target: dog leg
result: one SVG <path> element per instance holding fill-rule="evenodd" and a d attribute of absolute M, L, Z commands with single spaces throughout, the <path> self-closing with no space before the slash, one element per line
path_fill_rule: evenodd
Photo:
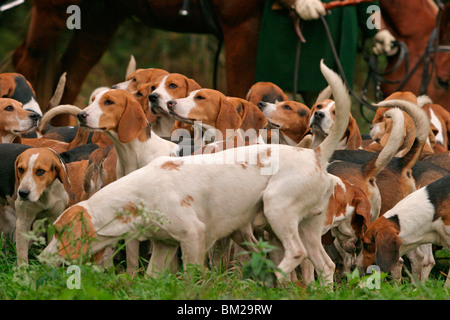
<path fill-rule="evenodd" d="M 16 242 L 17 258 L 17 262 L 19 266 L 28 264 L 28 252 L 31 241 L 26 238 L 23 234 L 30 231 L 33 223 L 36 217 L 36 213 L 32 212 L 26 212 L 29 210 L 24 210 L 19 204 L 17 211 L 18 217 L 16 223 Z"/>
<path fill-rule="evenodd" d="M 421 250 L 424 256 L 424 258 L 422 262 L 422 271 L 420 281 L 424 282 L 427 280 L 430 273 L 435 264 L 435 261 L 432 250 L 432 244 L 424 244 L 419 247 Z"/>
<path fill-rule="evenodd" d="M 300 237 L 307 251 L 308 257 L 311 260 L 318 275 L 322 277 L 323 284 L 332 288 L 333 284 L 333 277 L 335 269 L 335 265 L 324 249 L 321 240 L 321 229 L 323 224 L 323 220 L 321 216 L 316 216 L 304 220 L 300 223 L 299 230 Z"/>
<path fill-rule="evenodd" d="M 132 239 L 127 241 L 126 248 L 126 252 L 127 272 L 128 274 L 133 277 L 136 275 L 138 269 L 139 251 L 139 240 L 135 239 Z"/>
<path fill-rule="evenodd" d="M 411 265 L 412 282 L 413 281 L 422 281 L 421 278 L 424 259 L 424 255 L 422 252 L 421 247 L 419 247 L 407 253 L 407 256 L 410 261 Z"/>
<path fill-rule="evenodd" d="M 173 269 L 172 261 L 177 253 L 178 245 L 172 245 L 168 244 L 158 241 L 152 241 L 152 252 L 148 267 L 146 273 L 148 275 L 155 278 L 160 274 L 168 270 L 172 267 Z M 176 272 L 176 270 L 172 270 L 170 271 Z"/>

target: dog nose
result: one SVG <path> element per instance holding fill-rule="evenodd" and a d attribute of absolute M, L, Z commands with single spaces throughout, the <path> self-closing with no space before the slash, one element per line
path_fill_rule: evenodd
<path fill-rule="evenodd" d="M 160 96 L 158 93 L 154 93 L 150 94 L 148 99 L 149 99 L 150 102 L 154 103 L 158 102 L 158 100 Z"/>
<path fill-rule="evenodd" d="M 314 113 L 314 117 L 318 119 L 320 119 L 324 118 L 325 114 L 321 111 L 317 111 Z"/>
<path fill-rule="evenodd" d="M 42 117 L 39 114 L 33 111 L 32 111 L 29 116 L 29 118 L 36 121 L 40 119 Z"/>
<path fill-rule="evenodd" d="M 79 112 L 77 115 L 77 117 L 80 122 L 84 122 L 86 119 L 88 115 L 87 113 L 83 111 L 84 112 Z"/>
<path fill-rule="evenodd" d="M 25 199 L 29 196 L 30 192 L 29 190 L 24 189 L 20 189 L 18 192 L 18 193 L 20 197 L 20 198 Z"/>
<path fill-rule="evenodd" d="M 178 103 L 175 102 L 177 101 L 171 100 L 167 102 L 167 106 L 170 111 L 173 111 L 174 106 Z"/>
<path fill-rule="evenodd" d="M 257 103 L 258 108 L 261 110 L 266 106 L 266 102 L 261 101 Z"/>

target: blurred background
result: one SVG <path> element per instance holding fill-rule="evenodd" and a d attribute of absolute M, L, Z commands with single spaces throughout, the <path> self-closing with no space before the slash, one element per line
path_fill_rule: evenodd
<path fill-rule="evenodd" d="M 131 18 L 126 20 L 119 29 L 101 60 L 92 70 L 84 83 L 78 100 L 76 104 L 80 106 L 85 105 L 92 91 L 96 88 L 102 86 L 107 86 L 124 81 L 126 69 L 132 54 L 136 58 L 137 68 L 146 68 L 153 67 L 183 74 L 194 79 L 204 87 L 213 88 L 213 78 L 214 56 L 217 49 L 218 43 L 215 37 L 211 35 L 185 34 L 171 32 L 145 27 L 136 19 Z M 31 1 L 25 1 L 25 3 L 4 12 L 0 13 L 0 72 L 14 72 L 11 60 L 13 51 L 20 45 L 26 34 L 30 18 Z M 360 52 L 357 59 L 355 71 L 354 91 L 359 94 L 367 76 L 367 66 Z M 361 117 L 359 104 L 353 103 L 352 114 L 357 120 L 362 134 L 368 133 L 370 124 Z M 219 60 L 217 90 L 225 91 L 224 52 L 223 47 Z M 70 30 L 66 30 L 61 37 L 60 48 L 62 52 L 70 37 Z M 372 119 L 374 113 L 365 107 L 364 112 L 367 118 Z M 369 53 L 372 43 L 366 43 L 365 51 Z M 386 64 L 382 57 L 379 62 L 381 68 Z M 368 98 L 372 98 L 371 92 Z"/>

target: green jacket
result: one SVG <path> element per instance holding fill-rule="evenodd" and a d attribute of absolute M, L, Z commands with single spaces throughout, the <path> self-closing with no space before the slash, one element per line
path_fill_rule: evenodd
<path fill-rule="evenodd" d="M 295 59 L 298 40 L 292 20 L 288 16 L 288 10 L 271 10 L 274 0 L 266 0 L 259 36 L 255 81 L 268 81 L 276 84 L 286 91 L 293 91 Z M 353 6 L 349 6 L 332 9 L 330 13 L 325 16 L 348 81 L 352 86 L 358 39 L 359 30 L 364 38 L 373 36 L 377 30 L 367 28 L 366 23 L 370 15 L 366 12 L 368 6 L 378 4 L 376 1 Z M 326 65 L 337 71 L 331 48 L 328 42 L 323 23 L 319 20 L 302 21 L 301 28 L 307 43 L 301 43 L 298 79 L 298 92 L 307 91 L 319 91 L 325 88 L 326 82 L 319 69 L 320 60 L 323 58 Z M 329 2 L 332 0 L 323 0 L 322 2 Z"/>

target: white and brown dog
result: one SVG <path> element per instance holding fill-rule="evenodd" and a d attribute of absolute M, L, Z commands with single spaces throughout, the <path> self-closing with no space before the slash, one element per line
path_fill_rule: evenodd
<path fill-rule="evenodd" d="M 310 127 L 312 134 L 312 143 L 311 147 L 313 148 L 319 145 L 328 134 L 335 121 L 335 101 L 327 99 L 317 101 L 311 109 Z M 362 144 L 362 140 L 359 128 L 355 119 L 351 115 L 347 129 L 342 138 L 339 145 L 338 150 L 356 150 L 360 148 Z"/>
<path fill-rule="evenodd" d="M 37 129 L 38 123 L 40 116 L 36 112 L 23 109 L 22 103 L 10 98 L 0 98 L 0 143 L 12 143 L 16 137 L 33 131 Z"/>
<path fill-rule="evenodd" d="M 396 204 L 392 209 L 388 211 L 381 217 L 371 224 L 365 233 L 363 243 L 363 256 L 362 263 L 364 268 L 376 263 L 384 272 L 390 271 L 397 263 L 402 255 L 418 247 L 423 244 L 434 244 L 443 246 L 450 250 L 450 175 L 448 175 L 412 193 Z M 447 278 L 446 285 L 450 285 L 450 281 Z"/>
<path fill-rule="evenodd" d="M 151 94 L 149 96 L 149 103 L 152 113 L 157 114 L 157 120 L 152 124 L 152 128 L 160 137 L 170 137 L 173 129 L 176 123 L 167 106 L 167 103 L 172 100 L 187 97 L 192 91 L 200 89 L 201 87 L 196 81 L 178 73 L 172 73 L 165 76 L 160 80 L 151 85 L 153 89 Z"/>
<path fill-rule="evenodd" d="M 30 243 L 23 233 L 29 232 L 34 221 L 38 219 L 47 218 L 50 223 L 53 223 L 60 214 L 67 208 L 69 201 L 73 197 L 66 167 L 63 161 L 53 150 L 46 148 L 31 148 L 26 150 L 18 156 L 15 163 L 16 185 L 15 189 L 16 193 L 15 207 L 17 216 L 16 227 L 16 231 L 17 261 L 19 265 L 28 263 L 28 251 Z"/>
<path fill-rule="evenodd" d="M 182 158 L 160 157 L 145 167 L 129 174 L 103 188 L 86 201 L 81 202 L 65 211 L 54 224 L 60 229 L 71 223 L 74 227 L 72 232 L 64 231 L 52 239 L 43 254 L 55 253 L 68 258 L 77 258 L 81 254 L 94 254 L 118 240 L 125 234 L 153 240 L 153 252 L 148 270 L 151 275 L 155 267 L 164 268 L 176 252 L 176 247 L 181 246 L 184 264 L 192 263 L 203 265 L 206 251 L 216 240 L 230 235 L 249 225 L 254 217 L 263 210 L 271 229 L 281 242 L 285 250 L 284 256 L 279 266 L 282 272 L 289 273 L 307 257 L 311 260 L 317 271 L 321 273 L 326 283 L 333 283 L 334 264 L 324 250 L 321 241 L 325 207 L 337 180 L 335 176 L 327 173 L 326 166 L 347 127 L 350 107 L 350 99 L 343 83 L 339 77 L 322 63 L 321 70 L 333 89 L 337 105 L 336 122 L 328 136 L 318 148 L 306 149 L 283 145 L 255 145 L 230 149 L 214 154 L 188 156 Z M 96 239 L 89 246 L 81 241 L 82 232 Z M 195 109 L 197 100 L 194 93 L 192 105 L 184 104 L 190 111 Z M 130 213 L 127 219 L 122 215 L 117 215 L 118 211 L 126 211 Z M 283 278 L 282 273 L 277 273 L 277 278 Z M 71 239 L 74 245 L 70 246 Z"/>

